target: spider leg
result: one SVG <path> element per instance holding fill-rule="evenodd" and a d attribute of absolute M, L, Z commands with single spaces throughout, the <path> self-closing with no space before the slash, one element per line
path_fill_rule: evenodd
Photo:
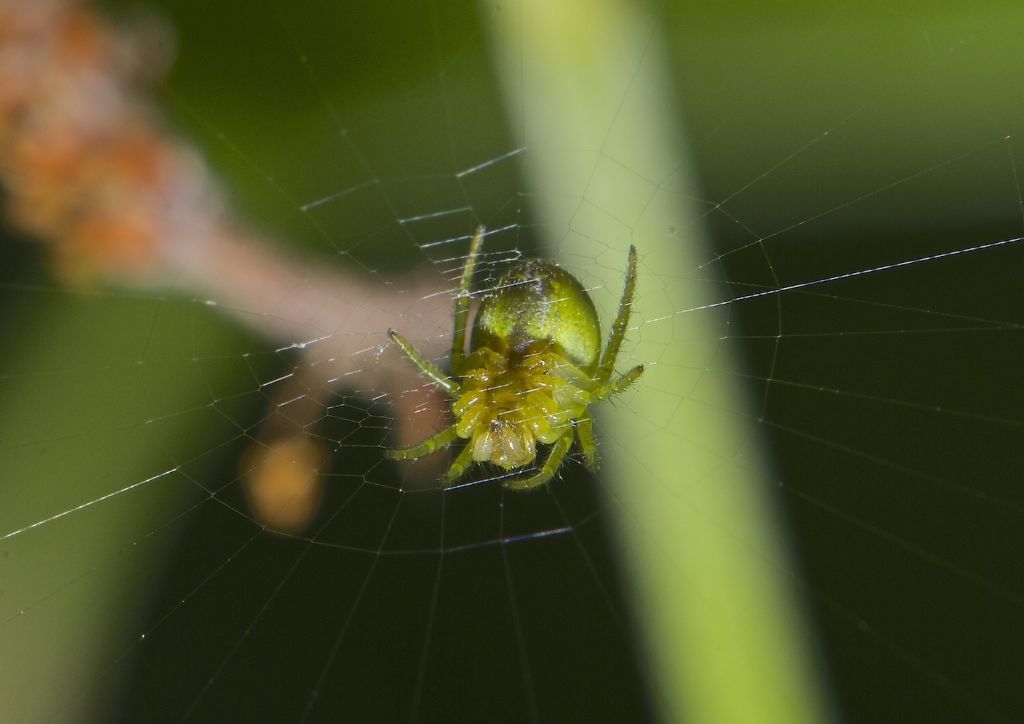
<path fill-rule="evenodd" d="M 597 471 L 599 467 L 599 461 L 597 450 L 596 440 L 594 436 L 592 419 L 588 411 L 576 421 L 576 433 L 580 442 L 580 446 L 583 454 L 586 468 L 592 473 Z"/>
<path fill-rule="evenodd" d="M 616 359 L 627 328 L 636 285 L 637 263 L 637 256 L 635 246 L 631 245 L 629 249 L 624 287 L 616 319 L 612 326 L 611 332 L 595 378 L 604 384 L 610 379 L 615 367 Z"/>
<path fill-rule="evenodd" d="M 449 487 L 459 480 L 472 463 L 473 448 L 471 442 L 465 445 L 451 465 L 441 478 L 442 486 Z"/>
<path fill-rule="evenodd" d="M 388 458 L 395 460 L 415 460 L 432 453 L 446 446 L 457 438 L 455 426 L 451 426 L 412 447 L 387 450 L 386 454 Z"/>
<path fill-rule="evenodd" d="M 572 434 L 567 434 L 555 442 L 542 468 L 535 474 L 525 478 L 515 479 L 505 482 L 504 485 L 507 489 L 518 492 L 526 492 L 537 488 L 545 484 L 555 475 L 570 447 L 573 439 Z"/>
<path fill-rule="evenodd" d="M 458 385 L 445 375 L 426 359 L 403 337 L 393 329 L 388 329 L 388 335 L 422 375 L 442 388 L 452 398 L 458 397 Z"/>
<path fill-rule="evenodd" d="M 450 358 L 453 375 L 462 375 L 465 359 L 465 340 L 470 302 L 469 292 L 476 263 L 482 244 L 485 228 L 482 224 L 476 230 L 470 243 L 470 247 L 463 270 L 458 292 L 455 299 L 454 325 L 452 347 Z"/>
<path fill-rule="evenodd" d="M 622 392 L 638 379 L 644 371 L 644 365 L 637 365 L 612 382 L 607 383 L 597 390 L 591 403 L 606 399 Z"/>

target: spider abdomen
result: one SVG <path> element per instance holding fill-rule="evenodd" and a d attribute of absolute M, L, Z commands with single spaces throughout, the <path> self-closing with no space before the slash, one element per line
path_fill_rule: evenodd
<path fill-rule="evenodd" d="M 491 291 L 484 294 L 472 329 L 471 350 L 488 347 L 502 355 L 512 356 L 525 354 L 533 342 L 545 342 L 553 346 L 568 361 L 588 373 L 596 368 L 601 346 L 599 321 L 592 301 L 583 286 L 570 274 L 556 265 L 539 260 L 528 260 L 518 264 L 500 278 Z"/>

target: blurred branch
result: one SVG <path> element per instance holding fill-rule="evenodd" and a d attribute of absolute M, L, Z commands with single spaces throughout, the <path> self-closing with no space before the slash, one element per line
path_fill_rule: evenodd
<path fill-rule="evenodd" d="M 146 90 L 171 62 L 172 31 L 154 18 L 146 17 L 125 28 L 115 28 L 86 4 L 70 0 L 0 0 L 0 179 L 7 193 L 5 218 L 13 228 L 47 245 L 58 275 L 70 284 L 107 283 L 157 291 L 170 290 L 212 304 L 273 343 L 303 350 L 300 385 L 315 396 L 335 387 L 390 393 L 399 425 L 396 444 L 408 445 L 440 427 L 438 398 L 415 374 L 386 343 L 385 330 L 401 318 L 405 332 L 428 357 L 444 355 L 446 336 L 429 333 L 450 326 L 451 303 L 440 275 L 425 269 L 389 284 L 286 255 L 280 245 L 266 242 L 232 217 L 216 182 L 195 149 L 168 133 Z M 278 440 L 306 434 L 315 416 L 286 432 L 277 427 L 267 433 Z M 309 451 L 302 463 L 311 472 L 322 462 L 320 453 L 289 442 L 288 449 Z M 256 476 L 264 458 L 259 455 L 249 461 Z M 293 400 L 288 385 L 277 405 Z M 429 461 L 420 471 L 430 473 L 434 466 Z M 268 450 L 280 449 L 272 440 Z"/>

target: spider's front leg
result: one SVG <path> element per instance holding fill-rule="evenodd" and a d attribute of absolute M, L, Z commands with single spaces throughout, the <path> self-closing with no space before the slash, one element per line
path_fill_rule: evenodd
<path fill-rule="evenodd" d="M 458 385 L 424 357 L 401 335 L 393 329 L 389 329 L 387 334 L 423 376 L 436 384 L 450 396 L 455 399 L 458 395 Z"/>
<path fill-rule="evenodd" d="M 624 338 L 630 315 L 636 285 L 637 263 L 637 255 L 635 246 L 631 245 L 628 252 L 627 267 L 623 291 L 618 310 L 596 377 L 600 383 L 605 384 L 610 380 L 613 373 L 621 344 Z"/>
<path fill-rule="evenodd" d="M 481 225 L 476 230 L 470 243 L 470 247 L 462 273 L 458 292 L 455 299 L 454 323 L 451 354 L 450 359 L 451 367 L 453 375 L 460 375 L 464 374 L 466 326 L 467 328 L 470 303 L 470 290 L 477 258 L 480 252 L 485 231 L 485 227 Z"/>
<path fill-rule="evenodd" d="M 607 382 L 595 391 L 591 404 L 607 399 L 622 392 L 635 382 L 644 372 L 644 365 L 637 365 L 626 372 L 613 381 Z"/>
<path fill-rule="evenodd" d="M 536 474 L 525 478 L 515 479 L 505 482 L 504 485 L 507 489 L 518 492 L 526 492 L 537 488 L 547 483 L 556 473 L 570 448 L 573 438 L 572 428 L 568 429 L 567 434 L 558 439 L 553 445 L 544 464 Z"/>

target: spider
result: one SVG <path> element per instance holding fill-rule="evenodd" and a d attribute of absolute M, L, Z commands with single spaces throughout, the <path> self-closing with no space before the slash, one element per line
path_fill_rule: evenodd
<path fill-rule="evenodd" d="M 470 288 L 485 231 L 481 225 L 473 235 L 455 303 L 450 377 L 441 372 L 393 328 L 387 334 L 424 377 L 439 386 L 453 399 L 454 424 L 413 447 L 387 451 L 392 460 L 414 460 L 449 446 L 460 438 L 468 441 L 440 479 L 445 488 L 456 483 L 474 462 L 489 462 L 505 470 L 522 469 L 537 460 L 537 443 L 552 446 L 542 466 L 532 475 L 509 479 L 504 486 L 517 492 L 539 489 L 555 475 L 577 437 L 587 470 L 598 469 L 598 456 L 589 407 L 625 390 L 644 372 L 641 364 L 615 377 L 615 362 L 626 330 L 635 288 L 637 260 L 635 247 L 630 245 L 622 299 L 603 355 L 600 348 L 600 324 L 592 300 L 578 280 L 555 264 L 533 258 L 516 263 L 482 298 L 472 329 L 469 355 L 464 349 L 470 302 Z"/>

